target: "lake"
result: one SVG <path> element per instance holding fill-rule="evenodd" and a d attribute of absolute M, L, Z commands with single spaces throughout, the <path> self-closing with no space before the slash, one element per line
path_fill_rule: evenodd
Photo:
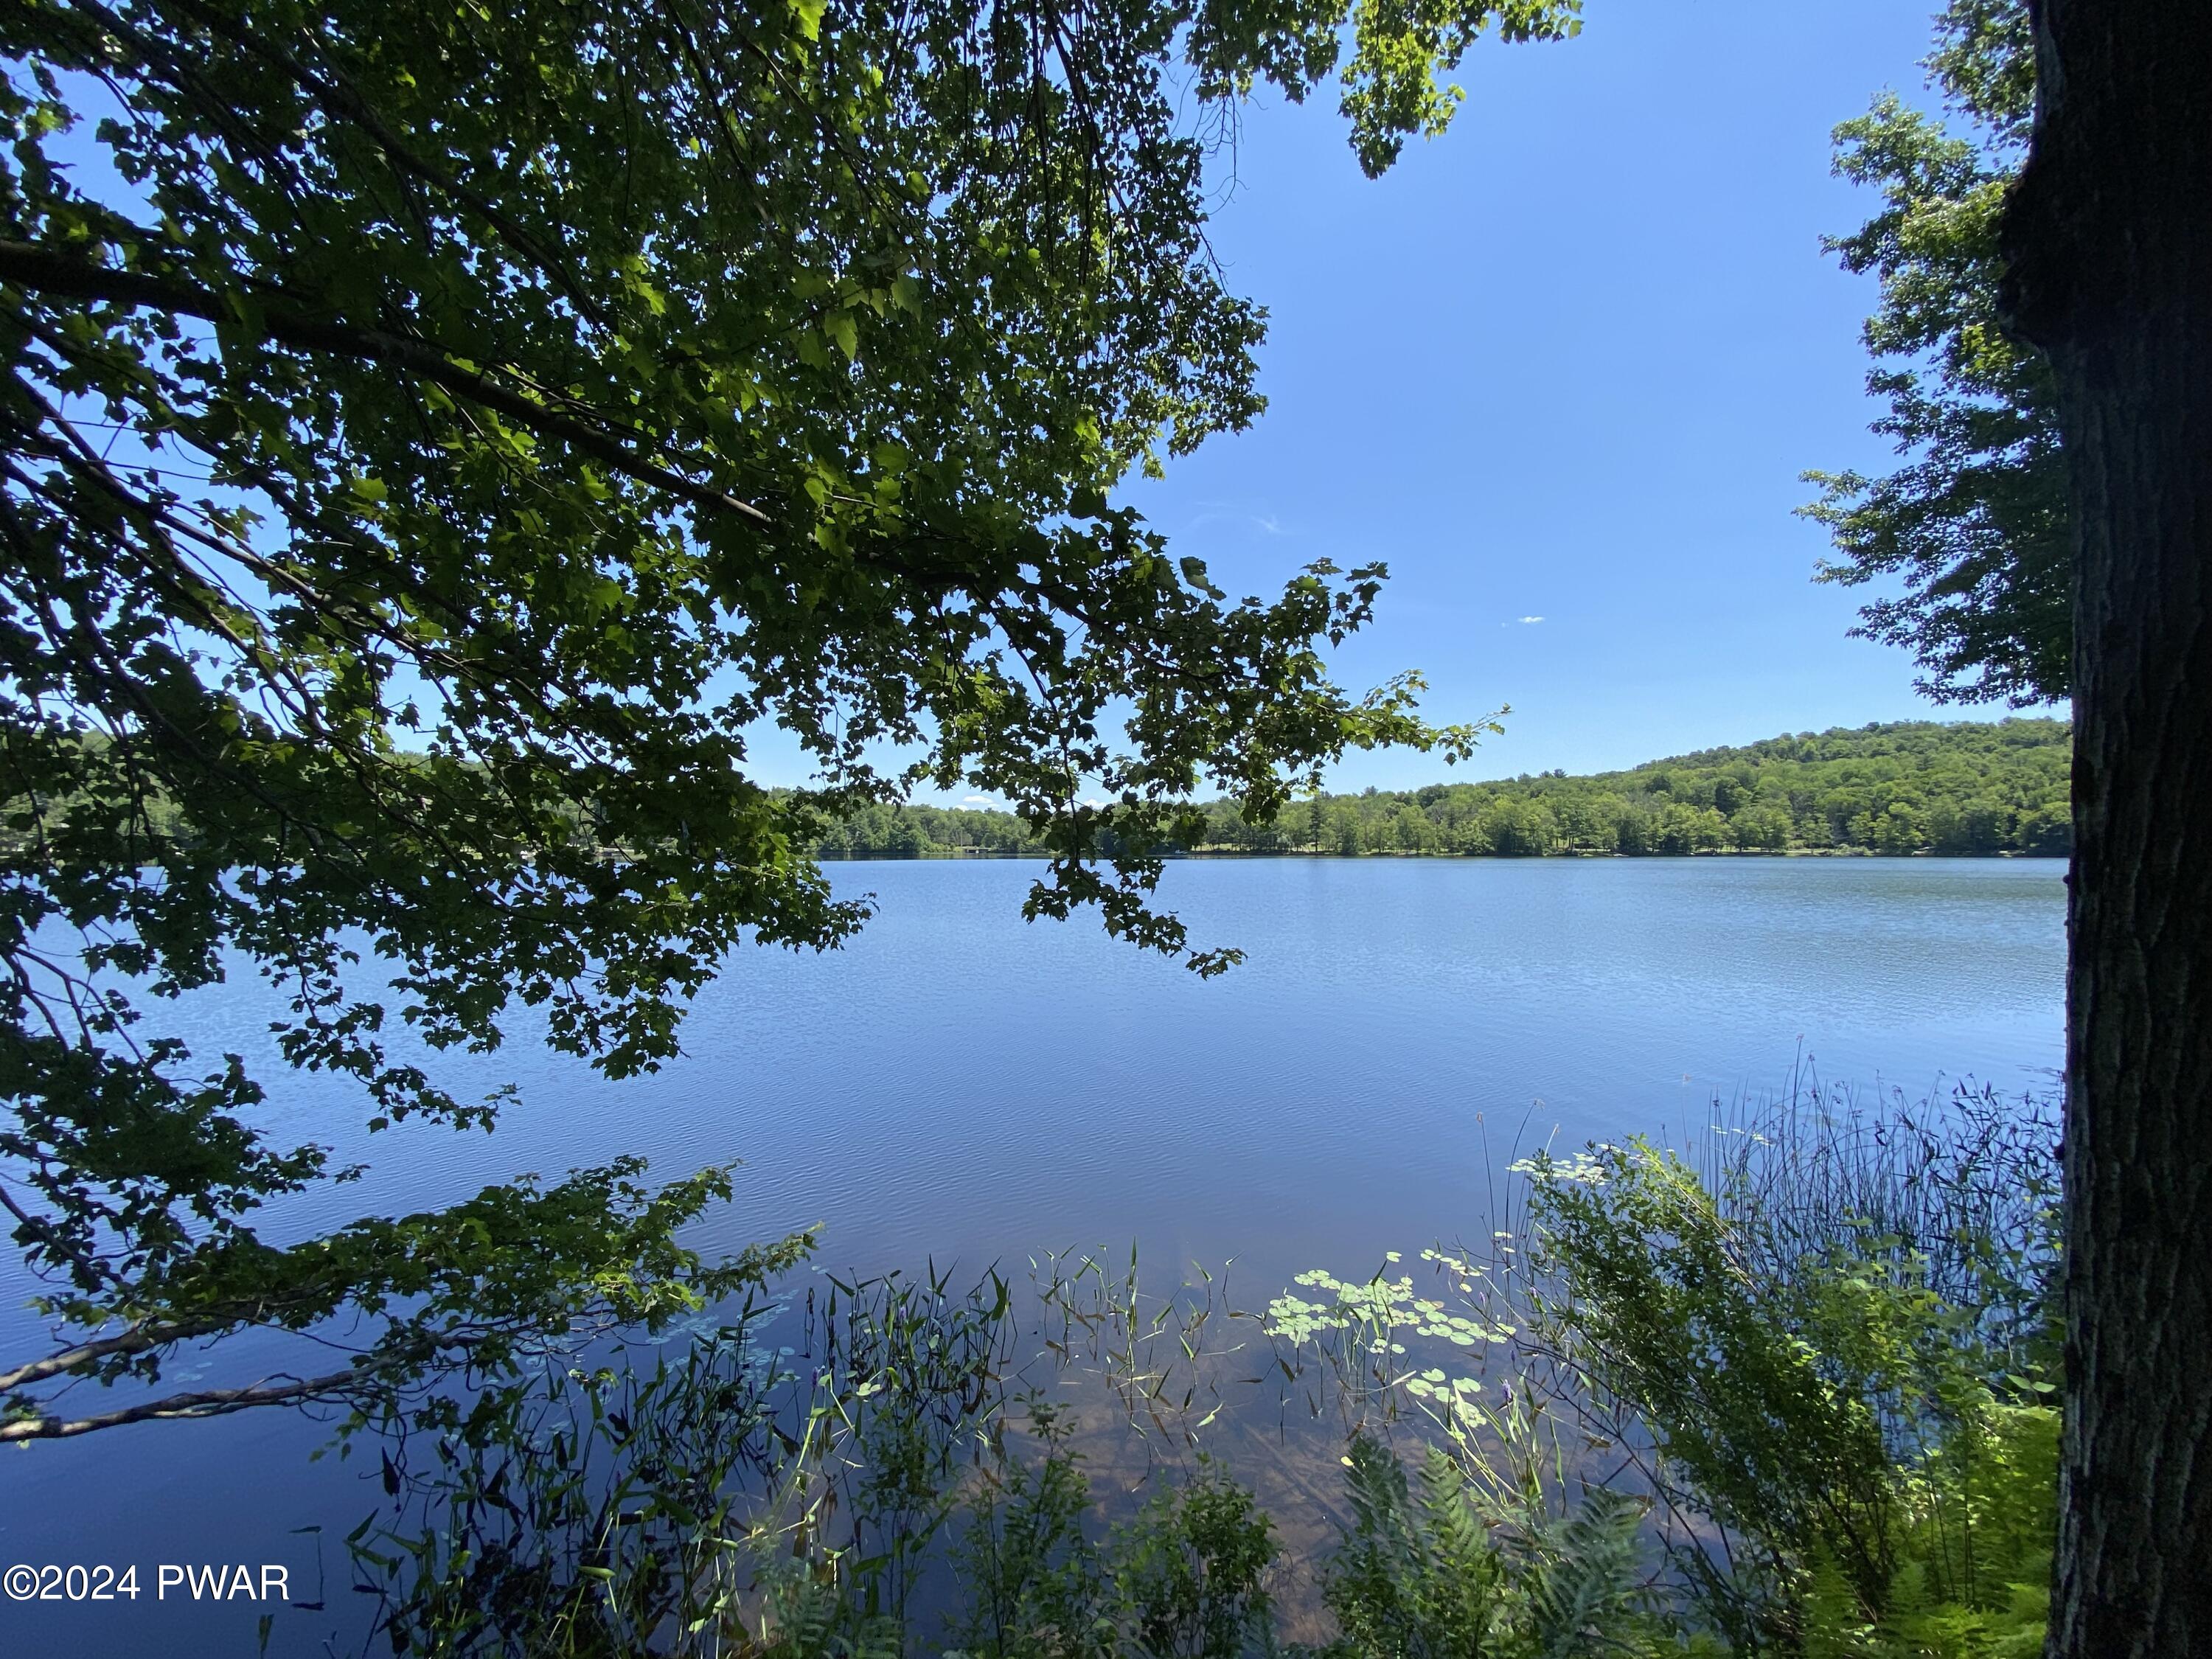
<path fill-rule="evenodd" d="M 1229 1261 L 1255 1300 L 1310 1266 L 1365 1276 L 1382 1255 L 1480 1231 L 1516 1152 L 1706 1122 L 1716 1103 L 1784 1091 L 1797 1073 L 1923 1097 L 1969 1075 L 2009 1092 L 2049 1089 L 2063 1056 L 2064 866 L 2055 861 L 1794 858 L 1619 860 L 1220 860 L 1170 865 L 1161 894 L 1202 946 L 1241 946 L 1246 964 L 1212 981 L 1106 939 L 1092 920 L 1024 926 L 1018 907 L 1036 866 L 1012 860 L 831 865 L 839 895 L 876 894 L 880 912 L 859 940 L 827 957 L 740 954 L 692 1012 L 682 1062 L 617 1085 L 536 1050 L 520 1027 L 499 1055 L 434 1062 L 469 1090 L 517 1082 L 522 1096 L 490 1136 L 409 1127 L 368 1137 L 342 1088 L 263 1065 L 278 1139 L 319 1139 L 375 1166 L 364 1182 L 295 1204 L 270 1231 L 295 1237 L 356 1217 L 450 1203 L 486 1182 L 644 1152 L 664 1176 L 740 1158 L 737 1200 L 697 1229 L 707 1251 L 820 1223 L 821 1260 L 839 1268 L 1025 1261 L 1040 1249 L 1103 1245 L 1176 1271 Z M 379 1495 L 356 1462 L 306 1462 L 326 1431 L 295 1416 L 143 1425 L 0 1456 L 0 1562 L 286 1562 L 295 1597 L 313 1593 L 319 1524 L 329 1611 L 280 1613 L 271 1652 L 319 1651 L 324 1633 L 358 1630 L 339 1537 Z M 160 1605 L 141 1598 L 100 1607 L 0 1604 L 0 1650 L 43 1655 L 252 1653 L 259 1607 Z M 197 1051 L 267 1055 L 271 998 L 242 984 L 188 1002 L 182 1020 Z M 0 1353 L 36 1338 L 13 1258 L 0 1265 Z"/>

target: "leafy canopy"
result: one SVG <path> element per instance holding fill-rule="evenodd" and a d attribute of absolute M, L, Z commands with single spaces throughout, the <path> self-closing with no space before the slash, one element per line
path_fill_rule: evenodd
<path fill-rule="evenodd" d="M 1881 191 L 1885 206 L 1856 233 L 1828 242 L 1849 271 L 1878 276 L 1881 303 L 1864 331 L 1875 365 L 1867 385 L 1889 408 L 1875 429 L 1893 439 L 1905 463 L 1881 479 L 1852 471 L 1807 474 L 1825 493 L 1803 512 L 1831 530 L 1838 557 L 1820 564 L 1818 579 L 1855 586 L 1899 576 L 1905 591 L 1864 605 L 1854 635 L 1911 649 L 1923 672 L 1917 686 L 1936 702 L 2006 701 L 2016 708 L 2067 697 L 2070 689 L 2069 531 L 2053 380 L 2041 353 L 2007 334 L 1999 318 L 1997 224 L 2008 187 L 2025 155 L 2033 102 L 2033 58 L 2025 0 L 1950 0 L 1928 66 L 1954 118 L 1952 122 L 1907 107 L 1892 93 L 1836 131 L 1838 173 Z"/>
<path fill-rule="evenodd" d="M 1239 96 L 1263 79 L 1301 98 L 1339 66 L 1356 149 L 1371 172 L 1450 113 L 1438 76 L 1486 28 L 1516 40 L 1572 33 L 1577 0 L 1426 0 L 1348 13 L 1346 0 L 1027 8 L 960 0 L 451 3 L 401 0 L 28 0 L 0 15 L 0 1200 L 47 1292 L 54 1352 L 0 1371 L 9 1439 L 77 1431 L 39 1392 L 62 1379 L 155 1373 L 174 1341 L 254 1323 L 302 1328 L 350 1305 L 383 1317 L 345 1370 L 272 1390 L 291 1399 L 384 1389 L 437 1358 L 496 1364 L 525 1334 L 672 1313 L 795 1250 L 709 1267 L 673 1243 L 673 1229 L 727 1188 L 718 1171 L 656 1194 L 626 1164 L 278 1249 L 254 1230 L 265 1201 L 345 1175 L 319 1146 L 274 1146 L 252 1123 L 266 1085 L 236 1056 L 196 1056 L 147 1009 L 250 968 L 283 990 L 283 1055 L 357 1082 L 374 1128 L 405 1117 L 488 1124 L 500 1102 L 461 1100 L 391 1043 L 402 1024 L 431 1048 L 495 1049 L 520 1003 L 560 1048 L 620 1078 L 672 1055 L 684 1005 L 739 942 L 834 947 L 866 913 L 831 896 L 810 852 L 827 824 L 927 779 L 1002 793 L 1053 854 L 1030 915 L 1097 902 L 1114 933 L 1183 953 L 1182 927 L 1147 905 L 1160 846 L 1203 780 L 1262 820 L 1346 748 L 1398 741 L 1463 752 L 1473 732 L 1419 721 L 1410 675 L 1360 698 L 1330 684 L 1319 652 L 1365 622 L 1384 572 L 1313 565 L 1274 599 L 1231 599 L 1106 494 L 1124 476 L 1252 419 L 1261 313 L 1225 290 L 1204 247 L 1203 162 Z M 819 769 L 812 787 L 771 793 L 747 775 L 750 735 L 768 721 L 789 730 Z M 226 1411 L 273 1392 L 214 1390 L 127 1412 Z"/>

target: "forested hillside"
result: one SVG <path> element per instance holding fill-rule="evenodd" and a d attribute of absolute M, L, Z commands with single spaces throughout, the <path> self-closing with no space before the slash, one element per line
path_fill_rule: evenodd
<path fill-rule="evenodd" d="M 2071 726 L 2065 720 L 2014 719 L 1994 723 L 1902 722 L 1790 736 L 1655 761 L 1631 770 L 1571 777 L 1558 773 L 1495 781 L 1320 798 L 1292 807 L 1270 829 L 1244 824 L 1227 802 L 1208 807 L 1208 836 L 1191 852 L 1504 855 L 1816 851 L 2063 855 L 2071 848 L 2068 792 Z M 821 843 L 823 857 L 923 857 L 1031 852 L 1036 845 L 1019 820 L 1004 812 L 915 807 L 873 809 Z"/>

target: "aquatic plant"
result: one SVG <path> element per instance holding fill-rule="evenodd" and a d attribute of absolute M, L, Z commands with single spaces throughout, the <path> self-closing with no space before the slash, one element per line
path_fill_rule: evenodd
<path fill-rule="evenodd" d="M 1314 1269 L 1256 1311 L 1237 1308 L 1215 1274 L 1148 1291 L 1134 1255 L 1045 1254 L 1024 1284 L 999 1273 L 838 1279 L 742 1306 L 653 1357 L 549 1367 L 532 1386 L 485 1390 L 427 1448 L 404 1439 L 381 1454 L 389 1509 L 349 1540 L 392 1651 L 461 1656 L 734 1655 L 833 1659 L 938 1651 L 967 1659 L 1221 1659 L 1292 1650 L 1285 1631 L 1301 1619 L 1325 1659 L 1547 1659 L 1649 1652 L 2007 1659 L 2040 1641 L 2056 1506 L 2048 1115 L 1971 1089 L 1925 1107 L 1810 1090 L 1712 1126 L 1685 1149 L 1641 1139 L 1533 1159 L 1486 1248 L 1390 1253 L 1365 1280 Z M 1214 1438 L 1273 1407 L 1285 1456 L 1318 1471 L 1341 1451 L 1334 1542 L 1288 1555 L 1273 1518 Z"/>

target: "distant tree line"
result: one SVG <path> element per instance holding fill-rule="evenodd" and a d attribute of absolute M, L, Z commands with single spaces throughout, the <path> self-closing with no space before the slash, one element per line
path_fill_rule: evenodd
<path fill-rule="evenodd" d="M 1021 817 L 1005 811 L 875 804 L 838 823 L 817 844 L 817 855 L 825 859 L 935 858 L 969 855 L 1043 855 L 1042 844 Z"/>
<path fill-rule="evenodd" d="M 1630 770 L 1571 777 L 1560 771 L 1503 781 L 1320 797 L 1292 805 L 1272 826 L 1250 825 L 1224 800 L 1206 806 L 1205 838 L 1183 850 L 1196 853 L 1531 856 L 1571 854 L 1676 855 L 1727 852 L 2066 855 L 2070 850 L 2070 725 L 2063 720 L 2017 718 L 1993 723 L 1899 722 L 1786 736 L 1652 762 Z M 1025 823 L 1008 812 L 908 805 L 874 807 L 842 824 L 819 844 L 823 858 L 888 858 L 1036 854 L 1041 849 Z"/>

